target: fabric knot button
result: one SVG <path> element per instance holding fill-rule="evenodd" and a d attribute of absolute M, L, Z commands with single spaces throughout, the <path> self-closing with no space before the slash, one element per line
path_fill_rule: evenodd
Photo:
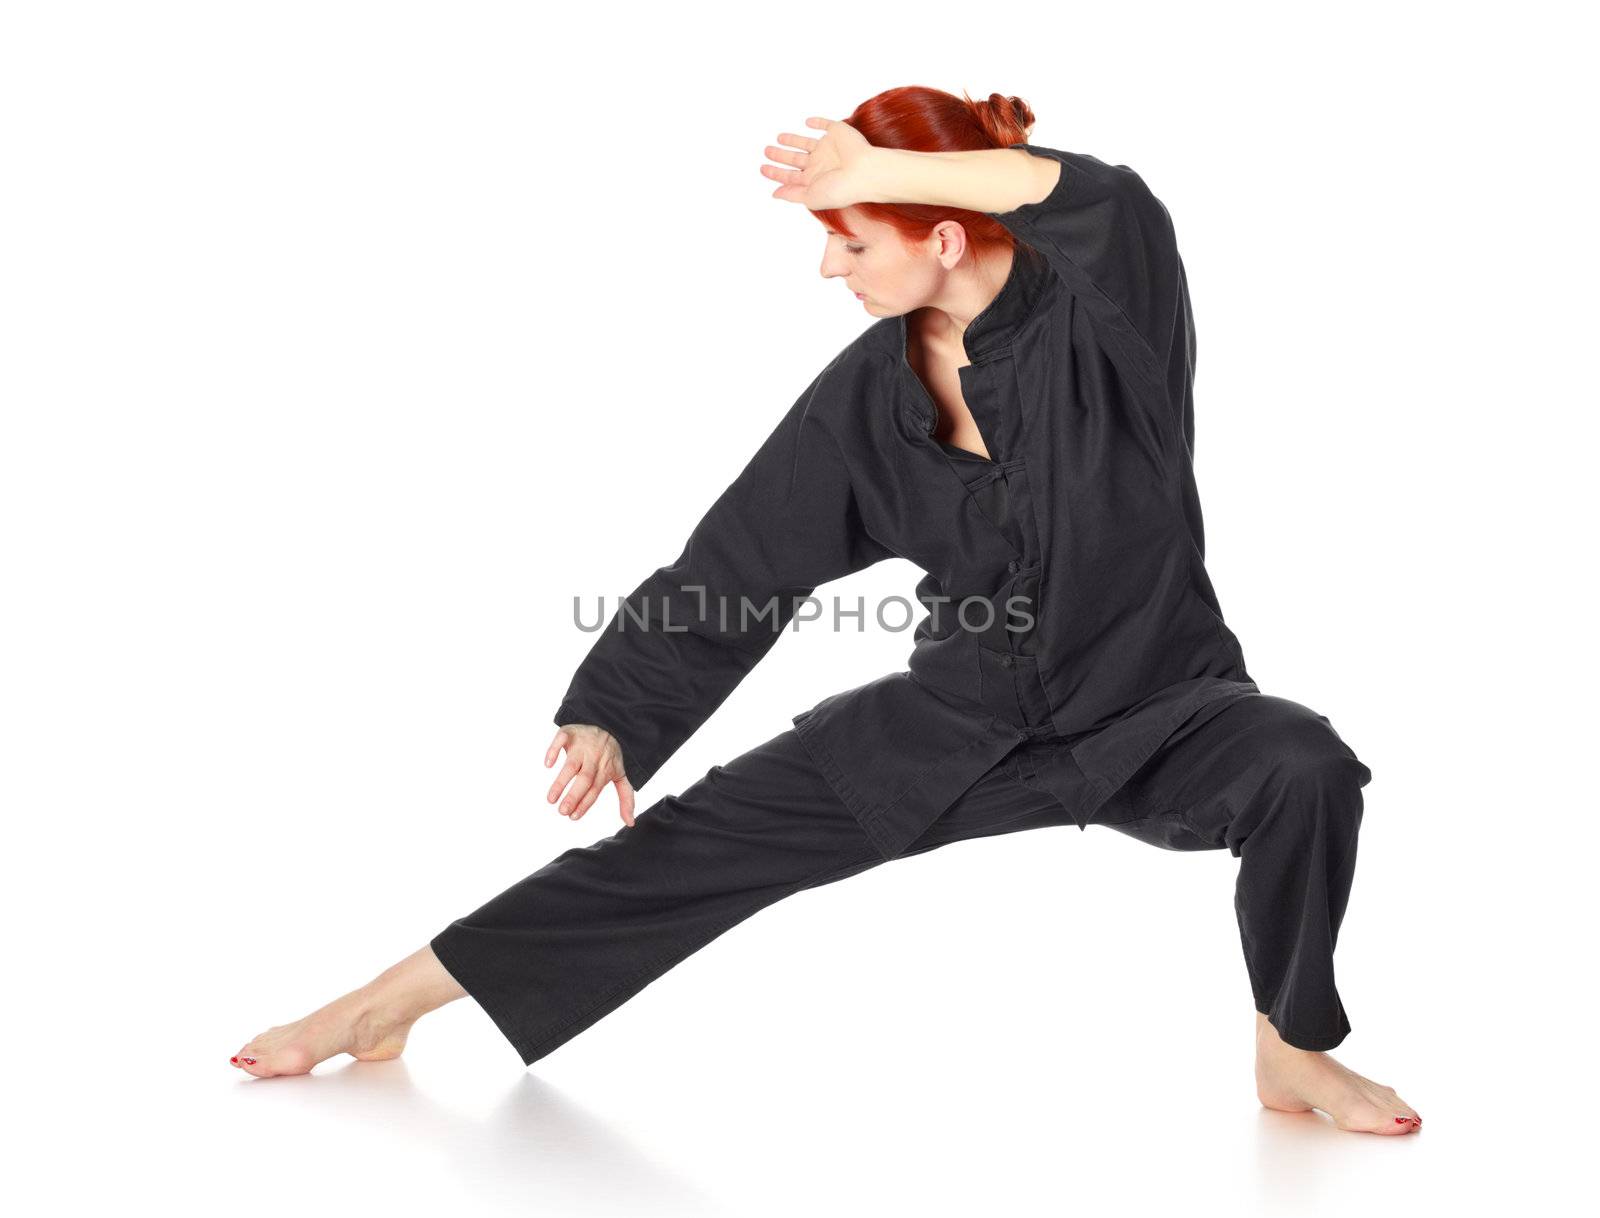
<path fill-rule="evenodd" d="M 1020 562 L 1014 559 L 1008 563 L 1008 571 L 1014 574 L 1020 570 Z"/>
<path fill-rule="evenodd" d="M 1005 668 L 1009 668 L 1012 667 L 1013 659 L 1011 655 L 1002 655 L 999 660 L 1000 665 Z"/>

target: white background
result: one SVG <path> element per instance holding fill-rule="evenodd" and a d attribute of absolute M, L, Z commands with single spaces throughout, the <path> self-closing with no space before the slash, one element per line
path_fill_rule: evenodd
<path fill-rule="evenodd" d="M 1592 1082 L 1593 718 L 1594 211 L 1588 63 L 1567 5 L 897 5 L 843 10 L 383 3 L 7 4 L 0 39 L 4 792 L 7 838 L 9 1184 L 41 1209 L 158 1199 L 169 1211 L 634 1214 L 1269 1212 L 1343 1213 L 1558 1196 L 1574 1186 Z M 1260 1108 L 1251 1081 L 1252 1007 L 1230 900 L 1237 859 L 1160 851 L 1110 831 L 1065 828 L 955 845 L 788 899 L 744 922 L 528 1071 L 471 999 L 422 1020 L 399 1062 L 328 1061 L 306 1078 L 250 1081 L 226 1063 L 247 1038 L 349 991 L 560 851 L 620 827 L 611 793 L 575 825 L 544 803 L 550 717 L 591 638 L 572 626 L 572 596 L 621 596 L 664 561 L 817 370 L 873 319 L 820 269 L 822 229 L 757 172 L 775 135 L 904 83 L 1024 96 L 1038 115 L 1033 141 L 1135 167 L 1174 214 L 1197 314 L 1198 462 L 1214 583 L 1260 686 L 1326 713 L 1374 772 L 1338 967 L 1354 1031 L 1335 1056 L 1400 1092 L 1426 1119 L 1420 1136 L 1383 1139 Z M 640 809 L 777 732 L 822 696 L 903 666 L 911 635 L 870 629 L 789 636 L 640 796 Z M 827 591 L 909 597 L 919 572 L 895 560 Z"/>

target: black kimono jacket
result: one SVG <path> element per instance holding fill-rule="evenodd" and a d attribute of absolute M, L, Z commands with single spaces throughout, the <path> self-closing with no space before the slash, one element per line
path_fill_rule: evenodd
<path fill-rule="evenodd" d="M 936 406 L 907 360 L 904 316 L 877 320 L 821 370 L 693 531 L 678 559 L 652 573 L 619 607 L 574 675 L 554 722 L 596 724 L 620 740 L 626 772 L 636 791 L 697 730 L 773 645 L 815 587 L 898 555 L 927 573 L 915 591 L 923 609 L 907 668 L 826 698 L 792 719 L 815 763 L 886 859 L 898 854 L 980 776 L 1025 741 L 1053 740 L 1063 800 L 1081 828 L 1121 792 L 1125 782 L 1177 729 L 1256 691 L 1205 570 L 1203 528 L 1192 463 L 1194 331 L 1185 275 L 1168 212 L 1132 170 L 1083 155 L 1023 143 L 1014 147 L 1061 162 L 1060 180 L 1045 200 L 991 215 L 1019 239 L 1011 273 L 995 299 L 966 327 L 960 385 L 992 460 L 935 440 Z"/>

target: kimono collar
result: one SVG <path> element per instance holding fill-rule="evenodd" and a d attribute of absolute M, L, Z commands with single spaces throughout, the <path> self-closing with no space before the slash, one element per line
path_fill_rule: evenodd
<path fill-rule="evenodd" d="M 968 325 L 963 334 L 963 342 L 968 359 L 974 365 L 1008 350 L 1014 335 L 1031 315 L 1053 273 L 1045 257 L 1022 241 L 1016 240 L 1010 272 L 997 295 Z M 907 348 L 907 313 L 899 316 L 900 351 L 903 358 Z"/>

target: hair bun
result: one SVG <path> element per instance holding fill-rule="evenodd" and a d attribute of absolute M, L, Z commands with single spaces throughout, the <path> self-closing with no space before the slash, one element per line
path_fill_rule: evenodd
<path fill-rule="evenodd" d="M 1024 131 L 1034 125 L 1035 117 L 1027 103 L 1023 98 L 1013 96 L 1005 99 L 1005 103 L 1010 107 L 1017 123 Z"/>
<path fill-rule="evenodd" d="M 1020 97 L 991 93 L 983 102 L 976 102 L 967 95 L 968 104 L 997 147 L 1008 147 L 1026 140 L 1027 130 L 1034 125 L 1035 117 L 1027 102 Z"/>

